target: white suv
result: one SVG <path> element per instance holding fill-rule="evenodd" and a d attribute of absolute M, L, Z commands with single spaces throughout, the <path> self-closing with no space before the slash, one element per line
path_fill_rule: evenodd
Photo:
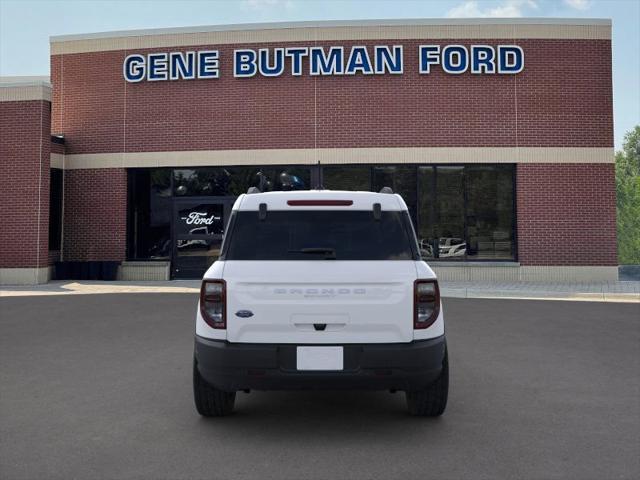
<path fill-rule="evenodd" d="M 448 365 L 443 314 L 436 275 L 420 257 L 417 241 L 405 202 L 398 194 L 343 191 L 313 190 L 289 192 L 251 193 L 239 197 L 233 207 L 220 257 L 204 275 L 197 314 L 193 377 L 196 409 L 203 416 L 220 416 L 232 412 L 237 391 L 308 389 L 364 389 L 405 391 L 409 412 L 414 415 L 439 416 L 445 411 L 448 393 Z"/>

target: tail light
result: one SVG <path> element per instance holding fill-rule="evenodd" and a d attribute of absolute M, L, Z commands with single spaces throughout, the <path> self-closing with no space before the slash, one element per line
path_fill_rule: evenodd
<path fill-rule="evenodd" d="M 200 295 L 200 311 L 203 318 L 208 325 L 215 329 L 226 329 L 226 284 L 224 280 L 203 280 Z"/>
<path fill-rule="evenodd" d="M 440 308 L 440 295 L 437 280 L 416 280 L 414 284 L 414 329 L 425 329 L 432 325 L 438 317 Z"/>

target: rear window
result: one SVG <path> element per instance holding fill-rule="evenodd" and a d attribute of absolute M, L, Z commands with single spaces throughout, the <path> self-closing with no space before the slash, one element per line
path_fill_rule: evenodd
<path fill-rule="evenodd" d="M 222 258 L 226 260 L 323 260 L 327 259 L 346 260 L 410 260 L 416 258 L 411 244 L 415 239 L 407 212 L 391 211 L 382 211 L 380 220 L 375 220 L 372 211 L 299 211 L 268 211 L 264 220 L 260 221 L 257 211 L 242 211 L 234 213 Z"/>

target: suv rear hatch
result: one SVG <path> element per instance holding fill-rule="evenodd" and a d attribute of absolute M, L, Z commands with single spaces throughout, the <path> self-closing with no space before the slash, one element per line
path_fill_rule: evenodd
<path fill-rule="evenodd" d="M 413 285 L 417 276 L 415 264 L 417 253 L 413 231 L 406 211 L 364 211 L 339 208 L 330 210 L 278 210 L 260 213 L 256 211 L 238 211 L 233 214 L 221 260 L 225 261 L 223 274 L 227 287 L 227 340 L 231 342 L 259 343 L 331 344 L 336 343 L 386 343 L 409 342 L 413 340 Z"/>

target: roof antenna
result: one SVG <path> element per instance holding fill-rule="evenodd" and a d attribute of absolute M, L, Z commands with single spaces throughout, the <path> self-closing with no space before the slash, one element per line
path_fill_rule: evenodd
<path fill-rule="evenodd" d="M 318 171 L 318 184 L 316 188 L 318 190 L 324 190 L 321 179 L 322 179 L 322 175 L 321 164 L 320 160 L 317 161 Z"/>

